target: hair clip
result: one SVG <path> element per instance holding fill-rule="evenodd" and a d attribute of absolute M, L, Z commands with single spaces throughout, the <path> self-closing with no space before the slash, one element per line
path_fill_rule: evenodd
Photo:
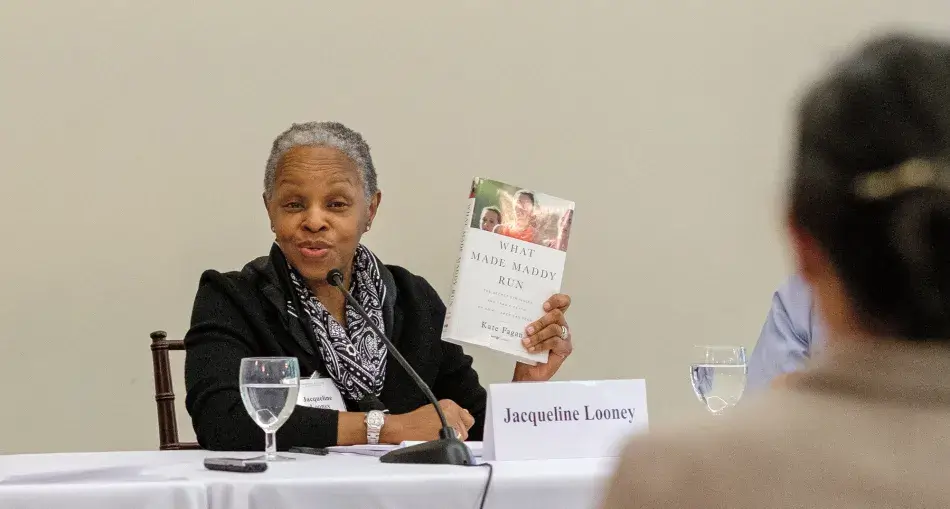
<path fill-rule="evenodd" d="M 858 197 L 871 201 L 885 199 L 906 191 L 938 185 L 942 187 L 949 187 L 940 172 L 940 168 L 932 162 L 924 159 L 911 159 L 894 168 L 873 172 L 857 177 L 854 184 L 854 191 Z"/>

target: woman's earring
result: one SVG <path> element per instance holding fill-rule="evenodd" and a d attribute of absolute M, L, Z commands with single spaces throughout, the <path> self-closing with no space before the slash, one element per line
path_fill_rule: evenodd
<path fill-rule="evenodd" d="M 365 229 L 366 232 L 369 232 L 371 228 L 371 224 L 367 224 L 366 228 Z"/>
<path fill-rule="evenodd" d="M 270 228 L 272 232 L 276 232 L 276 230 L 274 226 L 272 224 Z"/>

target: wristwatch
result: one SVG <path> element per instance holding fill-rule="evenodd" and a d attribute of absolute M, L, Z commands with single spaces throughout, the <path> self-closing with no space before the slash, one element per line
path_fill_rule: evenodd
<path fill-rule="evenodd" d="M 366 413 L 365 422 L 367 429 L 367 443 L 371 445 L 375 445 L 379 443 L 381 430 L 385 421 L 385 413 L 382 411 L 376 410 L 372 410 Z"/>

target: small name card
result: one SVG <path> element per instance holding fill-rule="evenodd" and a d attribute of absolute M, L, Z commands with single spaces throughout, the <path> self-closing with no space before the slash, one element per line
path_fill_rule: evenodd
<path fill-rule="evenodd" d="M 330 378 L 316 378 L 313 377 L 300 379 L 298 394 L 297 405 L 315 408 L 319 408 L 342 411 L 346 411 L 346 407 L 341 394 L 339 390 Z"/>
<path fill-rule="evenodd" d="M 489 385 L 483 452 L 484 460 L 524 460 L 605 457 L 618 456 L 625 441 L 631 434 L 648 431 L 648 420 L 645 379 L 629 380 L 575 381 L 495 384 Z"/>

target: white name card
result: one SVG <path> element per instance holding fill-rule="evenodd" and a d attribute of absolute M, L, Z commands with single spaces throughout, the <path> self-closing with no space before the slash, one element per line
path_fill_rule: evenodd
<path fill-rule="evenodd" d="M 300 380 L 298 394 L 297 405 L 315 408 L 319 408 L 342 411 L 346 409 L 341 393 L 330 378 L 304 378 Z"/>
<path fill-rule="evenodd" d="M 485 430 L 483 440 L 483 455 L 485 460 L 521 460 L 608 457 L 618 456 L 626 439 L 632 434 L 648 431 L 648 420 L 645 379 L 628 380 L 578 381 L 494 384 L 489 386 Z"/>

